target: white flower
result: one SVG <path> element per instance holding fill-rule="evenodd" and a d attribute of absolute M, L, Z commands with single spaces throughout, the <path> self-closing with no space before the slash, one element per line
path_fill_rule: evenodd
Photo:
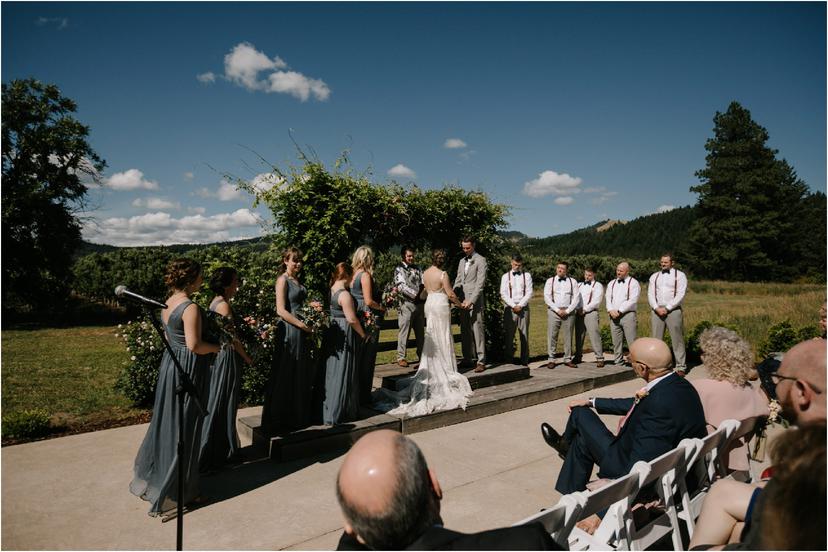
<path fill-rule="evenodd" d="M 131 356 L 131 360 L 134 361 L 136 360 L 136 356 L 132 355 L 134 356 Z"/>

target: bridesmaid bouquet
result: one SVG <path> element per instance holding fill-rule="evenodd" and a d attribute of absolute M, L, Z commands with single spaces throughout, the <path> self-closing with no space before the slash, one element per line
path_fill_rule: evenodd
<path fill-rule="evenodd" d="M 368 336 L 368 341 L 378 341 L 380 330 L 380 320 L 372 311 L 368 310 L 369 311 L 361 311 L 360 317 L 364 328 Z"/>
<path fill-rule="evenodd" d="M 279 318 L 277 317 L 275 321 L 269 322 L 261 318 L 257 319 L 252 316 L 244 316 L 243 321 L 252 332 L 258 344 L 265 349 L 272 349 L 275 342 L 276 328 Z"/>
<path fill-rule="evenodd" d="M 381 303 L 386 309 L 398 309 L 403 302 L 403 298 L 400 293 L 398 287 L 392 283 L 387 283 L 383 289 Z"/>
<path fill-rule="evenodd" d="M 232 344 L 235 337 L 235 332 L 232 319 L 213 311 L 205 311 L 206 315 L 206 331 L 211 337 L 220 343 L 222 347 Z"/>
<path fill-rule="evenodd" d="M 324 309 L 322 303 L 318 300 L 310 300 L 298 310 L 296 314 L 298 318 L 308 326 L 313 334 L 320 334 L 323 330 L 329 326 L 329 318 L 328 314 Z"/>

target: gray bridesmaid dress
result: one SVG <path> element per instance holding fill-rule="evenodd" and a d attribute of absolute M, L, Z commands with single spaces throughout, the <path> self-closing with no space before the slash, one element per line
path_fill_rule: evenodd
<path fill-rule="evenodd" d="M 326 354 L 323 411 L 323 424 L 332 425 L 353 421 L 358 417 L 359 403 L 359 382 L 358 357 L 362 340 L 347 321 L 338 300 L 344 289 L 336 292 L 331 296 L 330 325 L 325 332 L 324 341 Z"/>
<path fill-rule="evenodd" d="M 378 349 L 378 337 L 365 343 L 360 349 L 358 360 L 359 370 L 359 401 L 361 405 L 371 406 L 371 396 L 375 366 Z M 362 270 L 355 275 L 350 291 L 357 304 L 357 312 L 366 311 L 373 311 L 379 324 L 382 320 L 382 312 L 367 307 L 361 282 Z M 373 301 L 380 302 L 381 294 L 374 281 L 372 288 Z"/>
<path fill-rule="evenodd" d="M 209 388 L 209 397 L 207 407 L 208 413 L 203 422 L 200 455 L 200 470 L 203 472 L 217 469 L 239 452 L 240 446 L 236 425 L 236 417 L 241 389 L 241 371 L 242 359 L 231 346 L 225 346 L 216 357 L 212 369 Z M 210 310 L 215 312 L 215 308 L 211 306 Z"/>
<path fill-rule="evenodd" d="M 165 349 L 160 365 L 152 417 L 148 430 L 137 454 L 134 465 L 134 477 L 130 485 L 130 492 L 151 503 L 149 514 L 153 517 L 174 509 L 177 505 L 178 465 L 177 447 L 179 427 L 178 397 L 176 393 L 177 369 L 169 354 Z M 193 303 L 187 299 L 172 311 L 166 325 L 166 333 L 175 356 L 195 386 L 202 404 L 206 407 L 210 374 L 210 367 L 214 354 L 199 355 L 189 350 L 186 345 L 182 315 L 187 306 Z M 184 505 L 199 496 L 199 454 L 201 438 L 202 418 L 191 398 L 187 394 L 184 399 Z M 203 321 L 204 317 L 200 307 L 196 306 Z"/>
<path fill-rule="evenodd" d="M 278 349 L 267 387 L 262 414 L 262 426 L 270 432 L 305 428 L 311 424 L 314 372 L 310 357 L 310 344 L 307 333 L 295 326 L 280 320 L 278 324 L 276 341 Z M 306 288 L 292 279 L 282 275 L 286 280 L 286 294 L 285 309 L 294 314 L 305 302 L 307 295 Z"/>

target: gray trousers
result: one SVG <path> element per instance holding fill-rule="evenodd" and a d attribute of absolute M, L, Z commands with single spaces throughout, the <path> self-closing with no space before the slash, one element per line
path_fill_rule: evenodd
<path fill-rule="evenodd" d="M 514 313 L 510 307 L 506 306 L 503 314 L 506 361 L 510 362 L 514 355 L 514 337 L 516 329 L 519 333 L 520 347 L 520 362 L 524 365 L 528 365 L 529 359 L 529 353 L 528 330 L 530 319 L 530 315 L 528 306 L 523 308 L 520 313 Z"/>
<path fill-rule="evenodd" d="M 614 354 L 614 364 L 623 364 L 623 342 L 626 337 L 628 347 L 635 341 L 636 337 L 637 316 L 636 312 L 633 311 L 622 314 L 617 320 L 610 317 L 610 325 Z"/>
<path fill-rule="evenodd" d="M 476 360 L 476 362 L 485 364 L 485 338 L 483 313 L 485 309 L 485 302 L 481 294 L 479 304 L 475 304 L 472 310 L 460 309 L 460 317 L 462 344 L 462 351 L 464 360 Z"/>
<path fill-rule="evenodd" d="M 406 359 L 408 337 L 413 328 L 416 341 L 416 353 L 418 358 L 420 358 L 423 346 L 424 332 L 424 303 L 416 304 L 410 301 L 405 301 L 398 307 L 398 320 L 399 330 L 397 352 L 397 360 Z"/>
<path fill-rule="evenodd" d="M 575 356 L 578 360 L 582 359 L 584 340 L 588 333 L 591 345 L 597 360 L 604 360 L 603 349 L 600 333 L 599 318 L 599 313 L 597 309 L 588 313 L 576 315 L 575 322 L 575 327 L 576 345 Z"/>
<path fill-rule="evenodd" d="M 563 319 L 553 310 L 548 308 L 548 329 L 547 333 L 548 343 L 548 356 L 549 360 L 553 360 L 556 354 L 557 342 L 559 331 L 563 330 L 564 358 L 564 362 L 570 362 L 572 359 L 572 335 L 575 316 L 574 312 Z"/>
<path fill-rule="evenodd" d="M 683 316 L 682 309 L 679 307 L 669 312 L 665 318 L 660 317 L 653 310 L 651 314 L 652 337 L 663 340 L 666 326 L 670 333 L 675 361 L 675 369 L 686 371 L 686 357 L 684 337 Z"/>

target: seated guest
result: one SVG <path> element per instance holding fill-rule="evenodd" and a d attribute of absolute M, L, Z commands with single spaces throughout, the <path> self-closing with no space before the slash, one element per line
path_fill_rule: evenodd
<path fill-rule="evenodd" d="M 778 371 L 770 375 L 775 387 L 769 390 L 772 395 L 777 397 L 782 407 L 782 416 L 799 427 L 818 425 L 823 428 L 823 443 L 826 414 L 825 383 L 826 379 L 826 340 L 810 340 L 798 344 L 785 354 Z M 760 515 L 761 507 L 759 499 L 761 493 L 756 485 L 724 480 L 714 483 L 704 503 L 690 546 L 709 545 L 723 545 L 727 542 L 737 523 L 750 522 L 750 527 L 745 529 L 744 547 L 748 548 L 758 542 L 757 525 L 752 521 Z"/>
<path fill-rule="evenodd" d="M 463 534 L 443 528 L 440 513 L 441 488 L 433 471 L 429 469 L 422 453 L 413 441 L 399 433 L 389 430 L 378 430 L 369 433 L 360 439 L 347 454 L 338 474 L 336 492 L 345 520 L 345 529 L 338 546 L 338 550 L 396 549 L 421 550 L 561 550 L 540 523 L 492 530 L 474 534 Z"/>
<path fill-rule="evenodd" d="M 714 326 L 704 331 L 700 336 L 699 341 L 702 351 L 701 358 L 710 378 L 698 379 L 692 382 L 701 400 L 709 433 L 715 431 L 722 421 L 728 419 L 742 420 L 757 416 L 765 416 L 769 415 L 767 399 L 761 391 L 751 386 L 748 380 L 753 370 L 754 356 L 750 345 L 734 331 L 721 327 Z M 749 469 L 747 458 L 747 440 L 743 438 L 732 447 L 725 465 L 730 469 L 744 471 Z"/>
<path fill-rule="evenodd" d="M 549 445 L 557 450 L 565 460 L 555 487 L 562 494 L 584 490 L 596 463 L 599 467 L 598 477 L 613 479 L 626 475 L 638 460 L 649 461 L 675 448 L 683 438 L 703 438 L 706 434 L 703 409 L 697 393 L 690 383 L 672 372 L 670 348 L 662 341 L 654 338 L 641 338 L 634 341 L 630 348 L 630 361 L 635 374 L 648 384 L 633 397 L 622 399 L 593 399 L 572 401 L 569 406 L 570 415 L 562 437 L 545 422 L 541 427 L 543 437 Z M 616 436 L 600 421 L 598 414 L 613 414 L 622 415 Z"/>

